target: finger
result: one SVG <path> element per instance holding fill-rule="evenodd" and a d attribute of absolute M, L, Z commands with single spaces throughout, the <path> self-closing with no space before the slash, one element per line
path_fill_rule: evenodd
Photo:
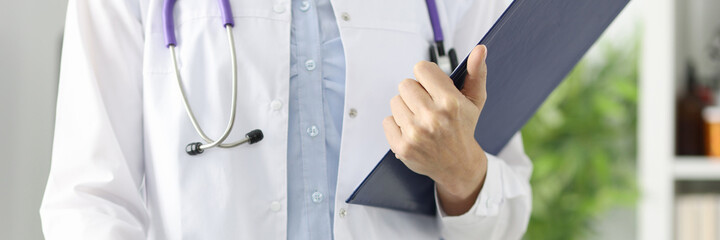
<path fill-rule="evenodd" d="M 402 134 L 400 128 L 397 124 L 394 117 L 392 116 L 388 116 L 390 117 L 386 117 L 383 121 L 383 126 L 386 137 L 391 148 L 395 153 L 395 149 L 396 151 L 398 145 L 402 139 Z"/>
<path fill-rule="evenodd" d="M 487 53 L 487 49 L 485 45 L 478 45 L 473 50 L 468 58 L 467 65 L 467 74 L 462 92 L 465 96 L 479 108 L 482 109 L 483 106 L 487 97 L 486 87 L 487 69 L 486 61 Z"/>
<path fill-rule="evenodd" d="M 414 74 L 419 83 L 425 88 L 434 101 L 445 98 L 449 96 L 461 94 L 454 85 L 452 81 L 447 74 L 440 69 L 436 64 L 425 61 L 421 61 L 414 66 Z"/>
<path fill-rule="evenodd" d="M 410 79 L 405 79 L 400 83 L 398 88 L 400 96 L 405 103 L 413 114 L 417 114 L 424 110 L 428 109 L 432 106 L 433 102 L 431 97 L 428 92 L 424 89 L 420 83 L 414 80 Z"/>
<path fill-rule="evenodd" d="M 410 125 L 414 115 L 407 106 L 403 99 L 398 95 L 397 95 L 391 99 L 391 111 L 397 125 L 401 127 Z"/>

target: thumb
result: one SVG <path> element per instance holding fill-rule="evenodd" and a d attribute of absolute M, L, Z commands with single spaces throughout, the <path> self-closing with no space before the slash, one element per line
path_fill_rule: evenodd
<path fill-rule="evenodd" d="M 477 45 L 472 51 L 467 62 L 467 73 L 463 89 L 460 91 L 481 110 L 485 103 L 487 97 L 486 88 L 487 64 L 486 66 L 487 49 L 485 45 Z"/>

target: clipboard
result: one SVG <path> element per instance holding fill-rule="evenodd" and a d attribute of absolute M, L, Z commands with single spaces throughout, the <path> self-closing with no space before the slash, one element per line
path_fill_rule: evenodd
<path fill-rule="evenodd" d="M 487 89 L 488 97 L 475 131 L 475 138 L 487 153 L 497 155 L 517 131 L 522 127 L 549 95 L 558 85 L 626 5 L 630 0 L 515 0 L 505 11 L 498 20 L 478 44 L 486 44 L 490 53 L 486 60 L 488 64 Z M 436 205 L 434 197 L 434 182 L 428 177 L 413 172 L 397 159 L 392 151 L 388 151 L 382 159 L 346 201 L 348 203 L 385 208 L 427 215 L 436 215 Z M 462 89 L 467 71 L 467 56 L 450 76 L 457 88 Z"/>

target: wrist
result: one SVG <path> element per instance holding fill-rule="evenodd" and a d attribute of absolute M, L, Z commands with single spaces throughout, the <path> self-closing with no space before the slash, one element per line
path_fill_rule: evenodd
<path fill-rule="evenodd" d="M 487 157 L 481 147 L 474 141 L 476 147 L 471 147 L 472 151 L 465 157 L 468 157 L 463 165 L 453 170 L 445 172 L 444 176 L 435 180 L 440 203 L 447 214 L 452 215 L 459 215 L 466 212 L 472 207 L 484 184 L 485 178 L 487 171 Z"/>
<path fill-rule="evenodd" d="M 436 180 L 436 184 L 441 191 L 453 198 L 464 199 L 470 197 L 473 195 L 477 196 L 477 194 L 482 188 L 485 178 L 487 170 L 487 161 L 484 155 L 476 157 L 479 159 L 474 162 L 472 167 L 459 168 L 453 173 L 448 173 L 445 177 Z"/>

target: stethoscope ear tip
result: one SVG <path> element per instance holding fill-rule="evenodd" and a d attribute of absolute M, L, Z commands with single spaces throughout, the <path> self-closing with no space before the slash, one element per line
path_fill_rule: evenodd
<path fill-rule="evenodd" d="M 253 144 L 258 142 L 262 140 L 264 137 L 264 136 L 263 132 L 259 129 L 256 129 L 251 131 L 246 134 L 247 139 L 249 139 L 249 144 Z"/>
<path fill-rule="evenodd" d="M 186 153 L 190 155 L 196 155 L 200 154 L 204 152 L 205 151 L 201 148 L 202 144 L 201 142 L 193 142 L 195 143 L 191 143 L 186 146 Z"/>

